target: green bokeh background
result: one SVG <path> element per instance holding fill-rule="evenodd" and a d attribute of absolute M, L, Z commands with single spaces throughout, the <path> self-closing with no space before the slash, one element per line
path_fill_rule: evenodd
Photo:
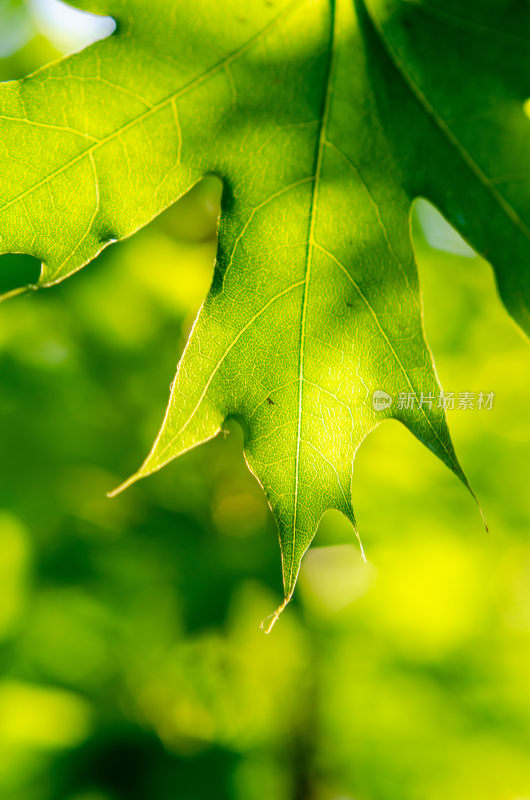
<path fill-rule="evenodd" d="M 419 205 L 413 223 L 429 338 L 445 390 L 497 392 L 493 410 L 448 412 L 457 452 L 483 507 L 491 531 L 486 535 L 476 505 L 451 473 L 396 422 L 385 423 L 362 445 L 355 468 L 354 502 L 369 564 L 363 565 L 350 527 L 340 515 L 328 514 L 304 562 L 295 599 L 268 638 L 257 627 L 281 599 L 280 559 L 275 529 L 262 492 L 245 467 L 238 426 L 111 501 L 104 494 L 134 470 L 148 450 L 162 417 L 175 365 L 212 275 L 219 187 L 214 181 L 203 185 L 130 240 L 107 249 L 90 267 L 58 287 L 0 305 L 0 799 L 7 800 L 523 800 L 530 798 L 530 496 L 529 490 L 530 378 L 527 344 L 499 303 L 489 265 L 469 253 L 429 206 Z M 0 44 L 15 40 L 15 17 L 27 27 L 0 64 L 0 79 L 17 78 L 65 50 L 65 33 L 43 28 L 34 3 L 0 0 Z M 24 257 L 0 257 L 0 289 L 12 288 L 23 272 L 30 280 L 38 264 Z"/>

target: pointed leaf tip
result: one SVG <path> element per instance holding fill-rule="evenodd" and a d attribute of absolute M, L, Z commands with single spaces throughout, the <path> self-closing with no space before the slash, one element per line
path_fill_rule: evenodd
<path fill-rule="evenodd" d="M 264 631 L 265 634 L 270 634 L 275 624 L 286 607 L 290 601 L 292 596 L 292 593 L 286 596 L 282 602 L 275 611 L 274 613 L 268 616 L 262 621 L 260 625 L 260 629 Z"/>

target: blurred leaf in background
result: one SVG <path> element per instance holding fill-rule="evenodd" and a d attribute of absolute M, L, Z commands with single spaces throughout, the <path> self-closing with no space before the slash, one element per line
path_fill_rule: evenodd
<path fill-rule="evenodd" d="M 455 478 L 395 422 L 384 423 L 365 443 L 356 462 L 354 497 L 369 564 L 362 565 L 348 525 L 338 514 L 328 513 L 302 568 L 299 595 L 270 638 L 264 637 L 255 624 L 272 608 L 281 589 L 275 528 L 260 489 L 243 463 L 240 431 L 233 423 L 228 432 L 112 502 L 104 495 L 148 447 L 162 414 L 175 364 L 212 276 L 219 186 L 212 178 L 135 237 L 108 250 L 76 278 L 46 293 L 19 298 L 0 307 L 0 798 L 7 800 L 150 800 L 219 798 L 237 800 L 516 800 L 530 796 L 530 571 L 528 468 L 530 374 L 526 343 L 498 302 L 490 267 L 466 248 L 431 206 L 417 203 L 413 224 L 425 305 L 426 326 L 445 390 L 497 392 L 493 410 L 449 412 L 449 423 L 462 462 L 483 505 L 492 532 L 486 537 L 473 504 Z M 17 42 L 6 52 L 4 26 L 2 78 L 14 77 L 48 60 L 51 46 L 40 37 Z M 20 12 L 34 32 L 34 5 L 3 4 Z M 11 256 L 0 257 L 0 277 L 8 282 Z"/>

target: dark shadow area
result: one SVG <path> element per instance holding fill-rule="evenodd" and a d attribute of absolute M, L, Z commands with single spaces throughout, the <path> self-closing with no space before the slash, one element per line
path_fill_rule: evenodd
<path fill-rule="evenodd" d="M 218 800 L 227 800 L 231 797 L 230 780 L 237 758 L 228 751 L 218 747 L 212 747 L 190 756 L 183 757 L 167 751 L 156 736 L 135 726 L 123 725 L 103 728 L 81 747 L 66 756 L 54 765 L 55 786 L 48 796 L 48 800 L 61 800 L 68 797 L 84 796 L 90 792 L 101 793 L 116 800 L 166 800 L 170 798 L 189 800 L 200 797 L 214 797 Z"/>
<path fill-rule="evenodd" d="M 0 295 L 37 282 L 39 278 L 41 266 L 41 262 L 33 256 L 25 254 L 8 254 L 0 256 Z"/>

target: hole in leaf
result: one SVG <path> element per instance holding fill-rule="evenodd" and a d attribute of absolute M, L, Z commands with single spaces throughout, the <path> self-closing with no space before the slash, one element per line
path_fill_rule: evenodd
<path fill-rule="evenodd" d="M 38 282 L 41 269 L 41 264 L 40 260 L 31 255 L 23 254 L 8 254 L 0 256 L 0 295 L 12 291 L 30 284 L 34 284 Z"/>
<path fill-rule="evenodd" d="M 476 257 L 476 253 L 444 217 L 435 206 L 425 199 L 420 197 L 415 199 L 413 203 L 413 226 L 424 238 L 429 246 L 435 249 L 457 255 L 471 258 Z"/>
<path fill-rule="evenodd" d="M 161 219 L 168 232 L 183 242 L 204 242 L 214 240 L 217 235 L 217 229 L 221 208 L 221 197 L 223 189 L 222 181 L 216 175 L 206 175 L 176 203 L 168 208 Z"/>
<path fill-rule="evenodd" d="M 523 104 L 523 111 L 526 116 L 526 117 L 530 119 L 530 98 L 528 98 Z"/>
<path fill-rule="evenodd" d="M 64 54 L 76 52 L 97 41 L 109 37 L 116 29 L 116 22 L 112 17 L 93 14 L 73 7 L 59 0 L 30 0 L 29 7 L 33 23 L 38 32 L 49 40 L 54 47 Z"/>
<path fill-rule="evenodd" d="M 0 18 L 0 58 L 4 59 L 8 58 L 27 43 L 31 36 L 32 32 L 31 22 L 26 7 L 12 0 L 6 0 L 2 5 L 2 12 Z"/>

